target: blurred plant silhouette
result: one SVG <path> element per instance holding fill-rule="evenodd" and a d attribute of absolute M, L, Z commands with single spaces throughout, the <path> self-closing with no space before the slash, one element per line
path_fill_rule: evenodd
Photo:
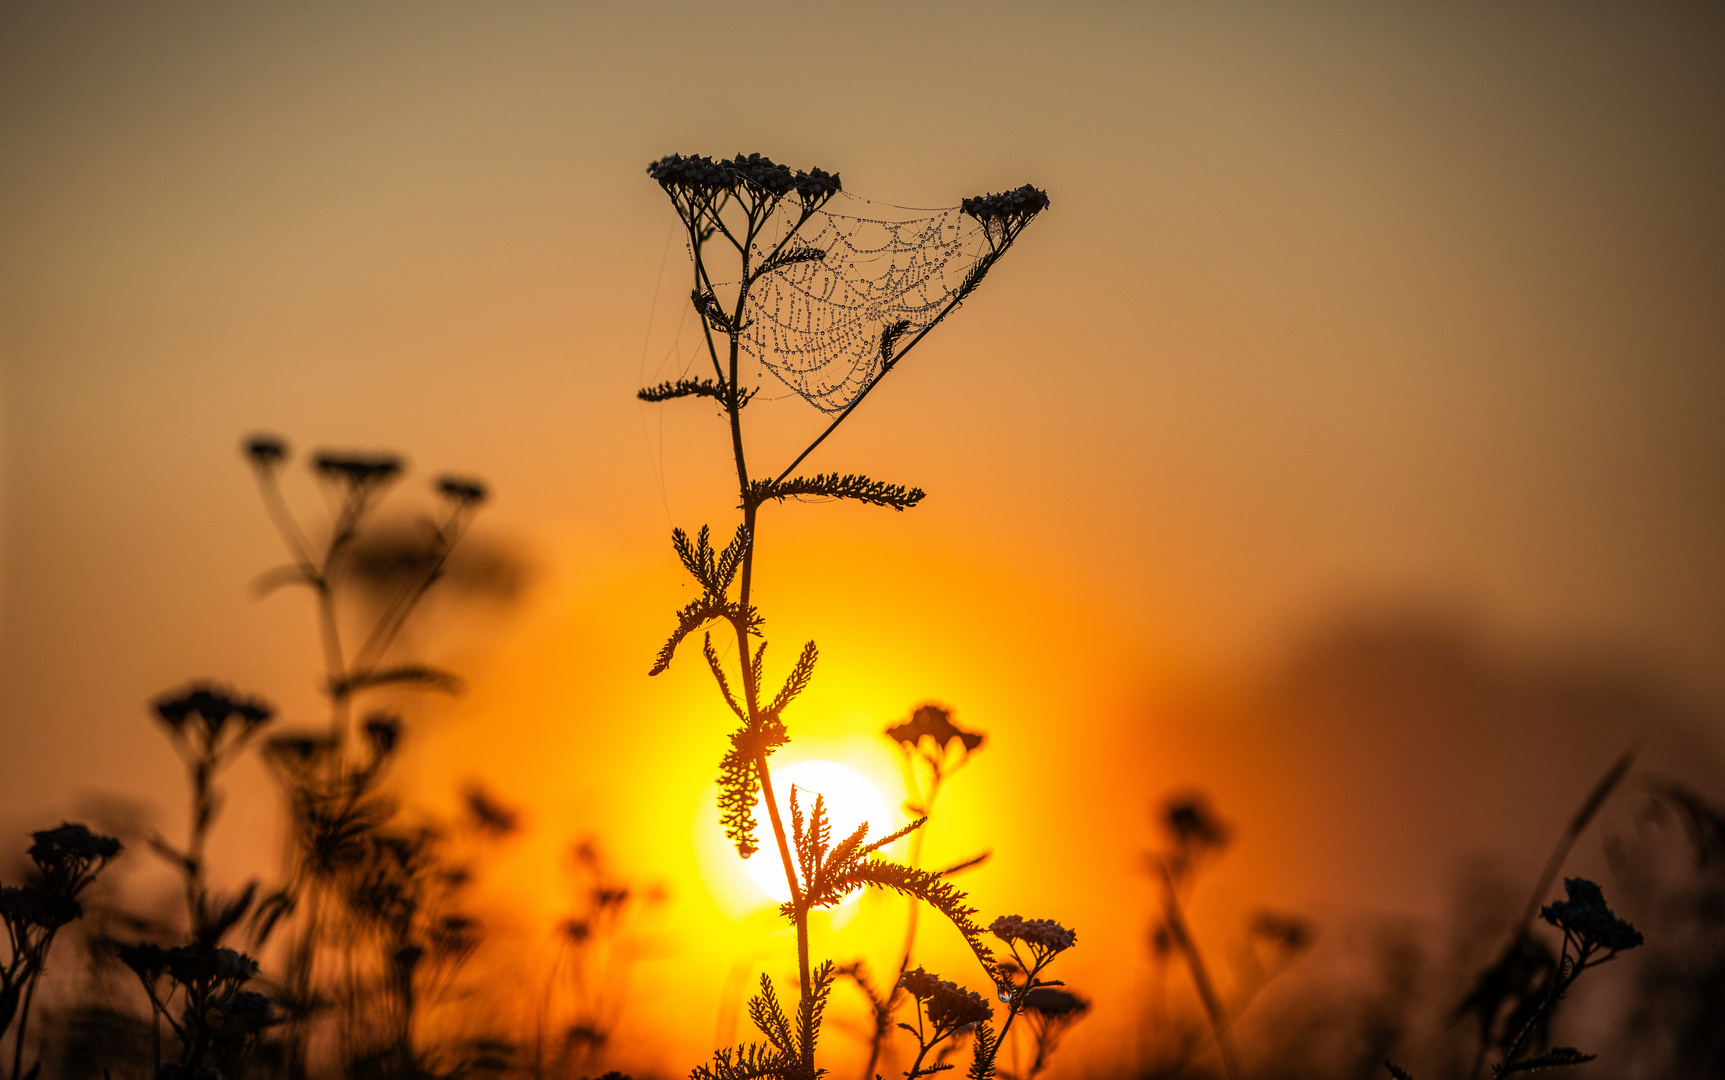
<path fill-rule="evenodd" d="M 93 833 L 81 824 L 65 823 L 58 827 L 33 833 L 28 854 L 36 870 L 35 878 L 18 885 L 0 885 L 0 920 L 8 937 L 9 955 L 0 969 L 0 1042 L 10 1031 L 13 1041 L 11 1075 L 14 1080 L 37 1075 L 41 1062 L 34 1062 L 27 1073 L 23 1070 L 31 1008 L 57 933 L 84 914 L 79 898 L 121 849 L 119 840 Z"/>
<path fill-rule="evenodd" d="M 1533 1009 L 1515 1029 L 1493 1071 L 1494 1078 L 1560 1067 L 1582 1065 L 1596 1057 L 1571 1047 L 1555 1046 L 1534 1051 L 1535 1043 L 1541 1043 L 1553 1010 L 1583 973 L 1615 959 L 1620 952 L 1643 945 L 1643 934 L 1611 912 L 1598 885 L 1588 879 L 1565 878 L 1566 899 L 1541 906 L 1539 917 L 1562 932 L 1561 952 L 1536 995 Z M 1408 1072 L 1386 1059 L 1385 1065 L 1394 1080 L 1413 1080 Z"/>
<path fill-rule="evenodd" d="M 1623 881 L 1648 932 L 1645 961 L 1637 971 L 1627 1016 L 1610 1059 L 1633 1059 L 1639 1075 L 1725 1075 L 1725 1027 L 1718 1020 L 1725 1012 L 1725 880 L 1725 810 L 1686 785 L 1662 778 L 1651 782 L 1644 823 L 1654 826 L 1676 822 L 1689 844 L 1687 864 L 1678 867 L 1662 866 L 1644 851 L 1619 842 L 1607 848 L 1616 876 Z"/>
<path fill-rule="evenodd" d="M 1167 798 L 1157 818 L 1165 842 L 1160 850 L 1145 854 L 1145 861 L 1158 890 L 1160 913 L 1150 932 L 1150 947 L 1157 964 L 1159 984 L 1166 985 L 1165 971 L 1171 954 L 1177 953 L 1187 970 L 1225 1074 L 1232 1080 L 1243 1074 L 1231 1027 L 1262 989 L 1311 945 L 1312 931 L 1307 921 L 1294 916 L 1261 909 L 1250 918 L 1229 994 L 1224 996 L 1189 925 L 1186 908 L 1199 872 L 1220 856 L 1232 839 L 1232 829 L 1218 816 L 1203 793 L 1191 792 Z M 1150 1067 L 1148 1076 L 1176 1075 L 1184 1071 L 1199 1047 L 1202 1028 L 1182 1030 L 1171 1015 L 1158 1018 L 1172 1037 L 1170 1053 Z"/>
<path fill-rule="evenodd" d="M 183 880 L 188 931 L 184 943 L 165 946 L 145 941 L 118 946 L 117 957 L 141 982 L 152 1009 L 151 1059 L 158 1076 L 199 1077 L 210 1071 L 232 1071 L 243 1063 L 276 1020 L 270 998 L 246 987 L 258 975 L 258 961 L 221 943 L 252 908 L 258 890 L 255 881 L 233 898 L 212 894 L 206 880 L 205 844 L 222 802 L 215 775 L 249 745 L 275 715 L 272 707 L 207 683 L 196 683 L 154 701 L 153 710 L 185 764 L 192 798 L 187 846 L 179 849 L 158 835 L 150 838 L 151 847 L 174 867 Z M 165 1020 L 178 1045 L 178 1061 L 164 1062 L 162 1028 Z"/>
<path fill-rule="evenodd" d="M 773 791 L 768 758 L 789 740 L 783 714 L 810 682 L 818 654 L 813 640 L 805 644 L 776 694 L 766 687 L 764 623 L 751 595 L 761 510 L 766 503 L 809 498 L 850 500 L 903 511 L 923 500 L 921 489 L 840 473 L 792 475 L 936 326 L 970 295 L 1049 200 L 1035 188 L 969 199 L 930 228 L 844 218 L 827 209 L 841 191 L 840 178 L 817 169 L 796 173 L 757 154 L 725 160 L 673 155 L 651 163 L 647 172 L 664 190 L 683 224 L 692 260 L 691 302 L 700 320 L 711 376 L 686 376 L 639 391 L 644 402 L 693 397 L 717 402 L 728 424 L 742 520 L 727 543 L 716 548 L 705 525 L 694 538 L 677 528 L 672 545 L 702 594 L 677 613 L 675 628 L 649 672 L 665 671 L 685 638 L 718 622 L 735 637 L 734 678 L 709 630 L 701 648 L 722 698 L 740 723 L 719 766 L 721 824 L 742 859 L 759 850 L 754 806 L 761 795 L 791 898 L 780 910 L 796 931 L 799 976 L 796 1006 L 787 1014 L 766 974 L 748 1012 L 765 1041 L 722 1050 L 692 1076 L 725 1080 L 763 1077 L 814 1080 L 821 1018 L 838 971 L 831 961 L 814 966 L 809 955 L 808 915 L 863 884 L 898 891 L 943 913 L 972 950 L 1008 1015 L 995 1033 L 986 1001 L 924 972 L 906 990 L 918 1002 L 921 1051 L 908 1076 L 926 1075 L 922 1062 L 930 1048 L 973 1026 L 971 1075 L 977 1080 L 993 1076 L 1001 1044 L 1055 954 L 1074 943 L 1071 932 L 1038 920 L 996 919 L 989 930 L 1015 950 L 1027 948 L 1029 964 L 1016 969 L 996 958 L 962 893 L 941 875 L 879 858 L 880 849 L 927 823 L 926 809 L 907 827 L 870 841 L 867 824 L 835 841 L 821 795 L 806 809 L 791 790 L 788 827 Z M 757 478 L 745 452 L 744 413 L 759 387 L 745 385 L 746 354 L 834 418 L 772 479 Z M 960 221 L 976 226 L 980 247 L 949 285 L 937 273 L 957 257 Z M 849 238 L 866 223 L 887 230 L 873 266 Z"/>
<path fill-rule="evenodd" d="M 1026 999 L 1025 1018 L 1030 1032 L 1034 1056 L 1023 1072 L 1014 1067 L 1010 1074 L 1027 1080 L 1038 1075 L 1048 1064 L 1061 1039 L 1069 1029 L 1088 1014 L 1091 1002 L 1068 990 L 1048 986 L 1031 991 Z"/>
<path fill-rule="evenodd" d="M 479 942 L 480 926 L 461 906 L 481 851 L 516 830 L 515 814 L 476 786 L 467 792 L 462 816 L 447 824 L 408 819 L 385 789 L 387 771 L 404 737 L 404 722 L 394 713 L 370 708 L 356 724 L 361 698 L 392 687 L 455 692 L 455 676 L 394 656 L 402 631 L 440 577 L 486 491 L 475 481 L 444 476 L 433 484 L 443 512 L 425 521 L 413 543 L 373 526 L 373 512 L 404 469 L 394 455 L 316 454 L 310 468 L 334 508 L 326 539 L 316 546 L 289 508 L 279 482 L 288 447 L 278 438 L 257 435 L 243 443 L 269 513 L 293 560 L 259 579 L 259 591 L 300 584 L 315 594 L 330 714 L 327 727 L 309 732 L 273 731 L 273 707 L 210 682 L 195 682 L 154 700 L 151 711 L 186 767 L 190 804 L 188 835 L 183 847 L 153 833 L 147 843 L 182 879 L 184 926 L 119 911 L 129 935 L 97 934 L 92 945 L 135 975 L 151 1008 L 148 1060 L 158 1078 L 258 1075 L 414 1078 L 452 1075 L 513 1049 L 502 1044 L 465 1049 L 420 1038 L 416 1022 L 429 1002 L 440 1000 Z M 282 784 L 291 823 L 284 884 L 264 894 L 256 880 L 231 896 L 209 887 L 206 848 L 224 800 L 217 780 L 241 755 L 255 746 Z M 76 895 L 119 850 L 119 843 L 67 826 L 37 835 L 47 888 L 6 894 L 15 955 L 0 991 L 0 1010 L 17 1000 L 10 987 L 23 987 L 24 1016 L 53 930 L 77 914 Z M 123 1015 L 92 1006 L 75 1015 L 69 1038 L 83 1025 L 125 1040 Z M 264 975 L 258 959 L 226 944 L 244 929 L 258 957 L 280 939 L 284 971 Z M 38 893 L 54 903 L 54 927 L 33 913 Z M 358 624 L 360 647 L 346 649 L 343 634 Z M 69 1046 L 64 1061 L 84 1060 Z"/>
<path fill-rule="evenodd" d="M 135 976 L 152 1010 L 147 1061 L 159 1079 L 278 1074 L 298 1080 L 314 1072 L 349 1077 L 427 1077 L 451 1075 L 513 1051 L 506 1044 L 432 1045 L 416 1029 L 426 1005 L 441 998 L 479 942 L 480 925 L 461 908 L 480 851 L 516 830 L 514 814 L 477 787 L 467 792 L 463 815 L 449 825 L 409 820 L 385 790 L 386 774 L 405 734 L 401 717 L 377 708 L 358 713 L 362 697 L 394 687 L 455 692 L 454 675 L 395 657 L 402 631 L 438 580 L 486 492 L 476 481 L 444 476 L 432 485 L 442 507 L 411 542 L 372 526 L 374 511 L 404 469 L 394 455 L 316 454 L 310 468 L 334 508 L 326 538 L 317 545 L 290 510 L 279 480 L 289 450 L 278 438 L 257 435 L 243 443 L 269 515 L 290 552 L 292 562 L 261 577 L 259 591 L 300 584 L 315 595 L 330 714 L 323 730 L 265 733 L 275 716 L 271 706 L 206 681 L 158 697 L 151 710 L 186 767 L 190 802 L 188 835 L 183 847 L 153 833 L 147 843 L 182 879 L 184 927 L 119 910 L 117 921 L 133 928 L 121 938 L 100 932 L 91 943 Z M 0 1013 L 7 1021 L 22 992 L 21 1030 L 54 929 L 78 915 L 76 896 L 119 849 L 118 843 L 68 825 L 38 836 L 36 854 L 47 884 L 6 891 L 5 908 L 15 952 L 0 989 Z M 206 848 L 222 806 L 221 773 L 255 746 L 283 785 L 291 823 L 284 884 L 264 894 L 255 880 L 234 895 L 218 893 L 209 886 Z M 72 1014 L 65 1039 L 85 1031 L 130 1044 L 123 1013 L 88 1004 Z M 243 929 L 259 957 L 282 935 L 284 972 L 264 976 L 259 960 L 226 944 Z M 94 1068 L 100 1061 L 69 1044 L 61 1060 Z M 359 647 L 348 649 L 343 636 L 357 624 Z M 15 1073 L 23 1056 L 23 1030 L 16 1035 Z"/>
<path fill-rule="evenodd" d="M 665 899 L 664 890 L 656 885 L 639 891 L 610 872 L 596 839 L 587 836 L 570 846 L 567 868 L 573 881 L 574 909 L 556 928 L 553 963 L 534 1016 L 534 1080 L 549 1076 L 584 1077 L 603 1061 L 613 1034 L 622 1014 L 628 973 L 637 949 L 629 937 L 629 925 L 640 909 L 659 906 Z"/>
<path fill-rule="evenodd" d="M 406 731 L 401 716 L 383 709 L 360 710 L 362 700 L 379 691 L 404 688 L 454 694 L 461 682 L 448 672 L 397 657 L 395 646 L 416 611 L 447 571 L 448 561 L 488 494 L 482 483 L 462 477 L 439 477 L 432 485 L 442 510 L 421 520 L 416 543 L 373 529 L 376 508 L 405 469 L 396 455 L 322 452 L 309 463 L 333 510 L 321 544 L 294 517 L 280 483 L 288 447 L 275 436 L 254 436 L 243 444 L 266 510 L 291 559 L 257 580 L 260 594 L 299 585 L 314 595 L 329 717 L 324 729 L 276 734 L 264 743 L 264 755 L 285 790 L 292 829 L 286 882 L 259 902 L 251 917 L 253 940 L 261 946 L 280 930 L 288 931 L 287 966 L 276 996 L 285 1013 L 285 1073 L 292 1080 L 307 1076 L 315 1031 L 332 1030 L 344 1076 L 423 1076 L 460 1067 L 421 1047 L 415 1027 L 426 1005 L 440 999 L 478 944 L 479 926 L 460 904 L 472 877 L 472 851 L 515 831 L 514 816 L 478 790 L 468 792 L 465 816 L 453 826 L 406 822 L 384 782 Z"/>

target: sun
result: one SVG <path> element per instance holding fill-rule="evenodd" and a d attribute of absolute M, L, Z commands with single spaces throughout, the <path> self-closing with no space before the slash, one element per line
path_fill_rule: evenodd
<path fill-rule="evenodd" d="M 847 836 L 863 823 L 868 822 L 870 840 L 889 834 L 893 828 L 893 816 L 887 801 L 869 779 L 854 768 L 829 760 L 805 760 L 770 770 L 774 791 L 787 832 L 790 828 L 789 803 L 791 787 L 796 786 L 799 806 L 805 815 L 811 811 L 816 793 L 823 797 L 831 825 L 834 842 Z M 765 837 L 760 852 L 742 864 L 755 887 L 768 898 L 780 904 L 791 899 L 781 860 L 770 832 L 764 795 L 757 797 L 756 816 Z M 846 900 L 854 899 L 860 888 Z"/>

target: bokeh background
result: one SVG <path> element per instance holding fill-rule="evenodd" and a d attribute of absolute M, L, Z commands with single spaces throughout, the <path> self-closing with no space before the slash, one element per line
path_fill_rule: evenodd
<path fill-rule="evenodd" d="M 968 881 L 985 912 L 1057 917 L 1081 934 L 1064 976 L 1099 1002 L 1063 1065 L 1118 1059 L 1135 1038 L 1145 982 L 1152 808 L 1171 790 L 1208 790 L 1238 837 L 1194 917 L 1219 950 L 1255 905 L 1303 913 L 1320 928 L 1310 971 L 1331 970 L 1384 920 L 1443 920 L 1482 874 L 1524 891 L 1573 806 L 1619 752 L 1638 745 L 1641 770 L 1720 794 L 1725 679 L 1725 14 L 1715 5 L 687 4 L 10 4 L 0 11 L 0 820 L 12 837 L 72 815 L 183 829 L 179 771 L 144 702 L 196 675 L 220 678 L 315 722 L 317 657 L 307 599 L 249 589 L 281 556 L 236 449 L 242 435 L 268 429 L 304 448 L 399 449 L 416 469 L 396 504 L 408 515 L 439 470 L 483 476 L 496 494 L 472 536 L 511 587 L 450 592 L 412 644 L 469 681 L 463 698 L 417 705 L 402 790 L 433 812 L 475 779 L 520 809 L 528 829 L 486 869 L 493 926 L 528 955 L 566 903 L 559 862 L 572 837 L 595 835 L 619 872 L 668 895 L 641 935 L 621 1060 L 678 1073 L 710 1050 L 738 966 L 784 973 L 789 955 L 702 873 L 703 811 L 727 722 L 698 662 L 648 681 L 645 669 L 686 592 L 667 532 L 732 521 L 723 429 L 701 404 L 641 405 L 633 390 L 679 372 L 692 344 L 685 249 L 645 163 L 663 154 L 751 152 L 839 172 L 849 192 L 924 207 L 1031 181 L 1054 201 L 982 288 L 810 463 L 924 486 L 930 498 L 909 514 L 842 505 L 772 507 L 763 534 L 761 599 L 781 662 L 808 636 L 824 650 L 816 686 L 792 715 L 793 757 L 840 757 L 891 786 L 896 767 L 879 730 L 927 699 L 947 702 L 991 741 L 948 791 L 930 860 L 996 851 Z M 227 881 L 274 872 L 280 835 L 270 781 L 250 762 L 235 772 L 214 861 Z M 817 426 L 811 408 L 763 396 L 756 454 L 771 460 Z M 1572 860 L 1601 873 L 1600 837 L 1632 846 L 1647 828 L 1629 790 Z M 140 853 L 128 879 L 141 891 L 169 886 Z M 926 922 L 931 960 L 958 956 Z M 899 907 L 868 912 L 889 941 Z"/>

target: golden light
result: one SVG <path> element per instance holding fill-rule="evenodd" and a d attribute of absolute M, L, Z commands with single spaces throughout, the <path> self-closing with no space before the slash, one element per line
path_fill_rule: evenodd
<path fill-rule="evenodd" d="M 866 821 L 870 826 L 868 837 L 874 840 L 892 831 L 894 818 L 886 800 L 867 777 L 849 766 L 829 760 L 804 760 L 771 770 L 774 792 L 787 831 L 790 827 L 789 797 L 793 786 L 797 789 L 797 803 L 806 817 L 812 810 L 817 794 L 824 799 L 834 842 L 847 836 Z M 764 794 L 757 799 L 756 814 L 767 837 L 761 851 L 743 864 L 750 880 L 763 895 L 781 904 L 790 898 L 782 863 L 766 827 L 767 815 Z M 860 894 L 858 889 L 845 899 L 847 904 Z"/>

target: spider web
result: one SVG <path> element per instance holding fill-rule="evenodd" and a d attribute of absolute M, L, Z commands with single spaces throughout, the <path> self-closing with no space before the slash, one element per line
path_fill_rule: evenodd
<path fill-rule="evenodd" d="M 841 204 L 848 213 L 823 208 L 807 220 L 787 247 L 811 247 L 827 252 L 823 259 L 791 263 L 761 276 L 751 288 L 739 341 L 742 350 L 809 403 L 828 413 L 837 413 L 853 403 L 882 368 L 881 339 L 887 328 L 908 323 L 898 340 L 902 345 L 935 322 L 950 303 L 979 254 L 983 240 L 981 228 L 958 208 L 922 210 L 885 206 L 843 194 L 827 205 Z M 775 236 L 757 242 L 751 259 L 763 261 L 796 221 L 787 215 Z"/>

